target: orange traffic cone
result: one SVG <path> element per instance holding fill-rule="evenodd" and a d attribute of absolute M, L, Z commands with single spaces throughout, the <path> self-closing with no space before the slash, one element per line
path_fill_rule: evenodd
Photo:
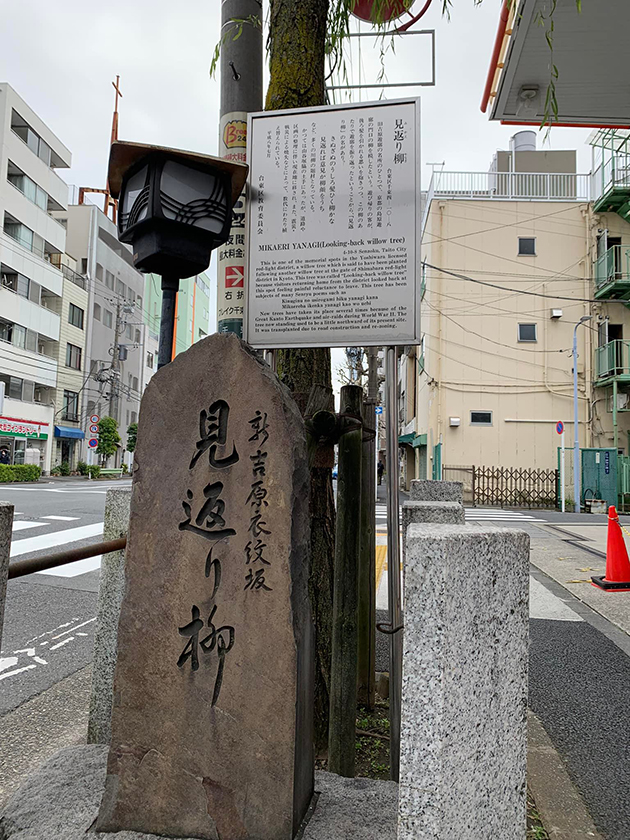
<path fill-rule="evenodd" d="M 615 506 L 609 506 L 608 518 L 607 548 L 606 565 L 606 573 L 603 577 L 592 576 L 592 584 L 606 591 L 630 591 L 630 561 Z"/>

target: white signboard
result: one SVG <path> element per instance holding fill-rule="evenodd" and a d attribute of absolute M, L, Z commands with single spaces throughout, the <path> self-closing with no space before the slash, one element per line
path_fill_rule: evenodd
<path fill-rule="evenodd" d="M 250 174 L 248 277 L 245 338 L 252 346 L 265 348 L 400 345 L 419 343 L 419 315 L 416 291 L 416 273 L 420 238 L 419 99 L 250 114 L 248 123 Z"/>

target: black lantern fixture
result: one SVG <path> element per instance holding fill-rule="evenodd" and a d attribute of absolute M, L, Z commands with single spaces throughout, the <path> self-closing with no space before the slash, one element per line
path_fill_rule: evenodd
<path fill-rule="evenodd" d="M 234 163 L 216 157 L 162 147 L 117 141 L 112 144 L 109 163 L 109 183 L 112 196 L 119 199 L 118 222 L 118 239 L 132 246 L 134 265 L 140 272 L 161 274 L 163 295 L 158 356 L 158 368 L 170 362 L 174 328 L 175 302 L 180 280 L 199 274 L 209 266 L 212 251 L 228 240 L 233 209 L 242 191 L 247 177 L 248 167 L 244 164 Z"/>

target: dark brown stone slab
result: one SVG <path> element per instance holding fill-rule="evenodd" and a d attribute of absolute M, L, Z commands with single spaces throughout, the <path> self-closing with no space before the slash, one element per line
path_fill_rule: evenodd
<path fill-rule="evenodd" d="M 105 790 L 97 825 L 98 831 L 132 830 L 211 840 L 281 840 L 294 836 L 313 792 L 312 719 L 312 643 L 308 590 L 308 474 L 304 426 L 294 401 L 272 372 L 233 335 L 214 335 L 196 344 L 153 376 L 141 403 L 126 563 L 126 586 L 119 626 L 111 741 Z"/>

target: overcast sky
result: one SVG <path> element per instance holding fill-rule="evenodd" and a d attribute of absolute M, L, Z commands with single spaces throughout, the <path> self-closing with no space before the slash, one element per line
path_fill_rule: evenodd
<path fill-rule="evenodd" d="M 104 3 L 87 0 L 21 0 L 3 7 L 0 58 L 0 81 L 9 82 L 73 153 L 72 170 L 62 173 L 70 184 L 99 187 L 105 186 L 114 93 L 111 82 L 118 73 L 121 77 L 120 138 L 211 153 L 216 153 L 219 110 L 219 82 L 209 77 L 211 57 L 219 36 L 221 0 L 108 0 Z M 436 0 L 422 20 L 422 28 L 436 29 L 436 86 L 395 91 L 399 95 L 419 94 L 422 99 L 422 172 L 425 187 L 431 171 L 424 163 L 445 161 L 447 170 L 486 171 L 496 149 L 505 148 L 514 129 L 490 122 L 479 108 L 497 28 L 500 0 L 486 0 L 477 8 L 471 0 L 454 0 L 450 23 L 441 16 L 441 0 Z M 429 66 L 428 39 L 415 36 L 386 58 L 387 71 L 392 79 L 426 80 Z M 584 145 L 587 130 L 553 129 L 549 148 L 577 148 L 580 172 L 590 169 L 590 150 Z M 378 73 L 377 51 L 366 47 L 363 52 L 363 80 Z"/>

